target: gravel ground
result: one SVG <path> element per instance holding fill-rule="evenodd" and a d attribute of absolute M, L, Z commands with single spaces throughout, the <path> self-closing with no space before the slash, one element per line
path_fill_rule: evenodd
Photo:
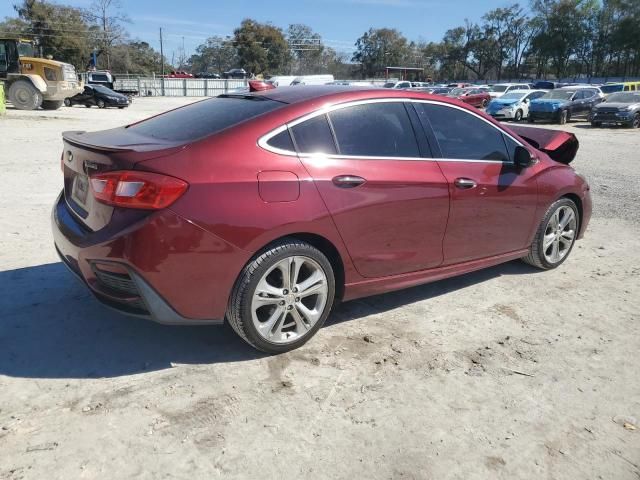
<path fill-rule="evenodd" d="M 0 120 L 0 165 L 5 191 L 0 201 L 0 479 L 157 478 L 482 479 L 640 479 L 640 378 L 637 358 L 640 347 L 640 205 L 640 132 L 620 129 L 594 130 L 581 121 L 563 127 L 576 133 L 582 144 L 574 167 L 590 179 L 596 209 L 589 230 L 563 266 L 551 272 L 538 272 L 516 261 L 457 278 L 342 305 L 313 340 L 300 350 L 271 358 L 254 352 L 225 327 L 166 327 L 118 315 L 99 305 L 56 259 L 49 227 L 50 209 L 61 186 L 59 163 L 62 130 L 110 128 L 196 99 L 138 99 L 127 111 L 72 108 L 51 112 L 10 112 Z"/>

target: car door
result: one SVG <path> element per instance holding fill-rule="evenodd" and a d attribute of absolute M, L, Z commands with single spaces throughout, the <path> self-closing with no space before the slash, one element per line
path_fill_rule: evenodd
<path fill-rule="evenodd" d="M 523 113 L 523 117 L 528 117 L 529 112 L 529 108 L 532 101 L 543 96 L 546 92 L 533 92 L 529 94 L 521 101 L 520 108 L 522 109 Z"/>
<path fill-rule="evenodd" d="M 443 261 L 442 246 L 449 209 L 449 196 L 447 182 L 438 165 L 425 150 L 428 146 L 424 138 L 416 139 L 414 125 L 420 126 L 414 111 L 408 111 L 404 103 L 396 99 L 385 102 L 367 102 L 338 108 L 290 127 L 301 160 L 313 179 L 332 217 L 358 272 L 365 277 L 379 277 L 421 270 L 439 266 Z"/>
<path fill-rule="evenodd" d="M 468 93 L 464 98 L 463 96 L 463 100 L 470 105 L 477 107 L 481 104 L 481 96 L 479 91 L 477 90 L 472 90 L 468 92 Z"/>
<path fill-rule="evenodd" d="M 518 143 L 493 123 L 478 115 L 458 107 L 433 102 L 425 103 L 414 103 L 432 144 L 436 146 L 439 164 L 448 182 L 451 201 L 449 219 L 443 244 L 444 257 L 443 266 L 516 251 L 526 247 L 534 226 L 537 203 L 537 186 L 534 167 L 518 171 L 512 163 L 513 152 Z"/>

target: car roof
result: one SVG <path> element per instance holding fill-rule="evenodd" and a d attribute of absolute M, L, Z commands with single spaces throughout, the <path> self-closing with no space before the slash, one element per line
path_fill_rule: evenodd
<path fill-rule="evenodd" d="M 321 108 L 323 104 L 331 104 L 361 100 L 401 98 L 408 99 L 429 100 L 456 105 L 473 111 L 475 109 L 453 98 L 446 99 L 442 96 L 414 90 L 397 90 L 379 87 L 328 85 L 318 85 L 316 86 L 301 86 L 283 87 L 257 92 L 238 94 L 244 97 L 262 97 L 291 105 L 298 104 L 311 104 Z"/>

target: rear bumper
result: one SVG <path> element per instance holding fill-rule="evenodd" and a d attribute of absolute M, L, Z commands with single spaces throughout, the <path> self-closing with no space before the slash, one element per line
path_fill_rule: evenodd
<path fill-rule="evenodd" d="M 248 259 L 249 254 L 233 247 L 169 210 L 155 212 L 119 232 L 91 232 L 78 221 L 61 195 L 56 202 L 52 214 L 52 227 L 56 251 L 64 263 L 90 290 L 100 302 L 125 314 L 146 318 L 164 324 L 223 324 L 229 296 L 237 274 Z"/>

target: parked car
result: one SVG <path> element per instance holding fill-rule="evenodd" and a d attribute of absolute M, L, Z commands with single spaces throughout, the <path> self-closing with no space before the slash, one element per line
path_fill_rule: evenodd
<path fill-rule="evenodd" d="M 197 102 L 127 126 L 100 132 L 65 132 L 63 155 L 64 189 L 53 207 L 52 224 L 56 249 L 64 263 L 82 280 L 99 300 L 121 311 L 173 324 L 229 323 L 244 340 L 260 350 L 276 354 L 301 346 L 320 329 L 335 303 L 433 281 L 520 258 L 541 269 L 553 269 L 567 260 L 575 241 L 585 233 L 592 210 L 588 184 L 569 165 L 579 147 L 573 133 L 523 127 L 506 128 L 478 110 L 451 99 L 402 90 L 320 86 L 301 88 L 279 88 L 251 94 L 225 95 Z"/>
<path fill-rule="evenodd" d="M 489 92 L 492 99 L 494 98 L 498 98 L 503 95 L 511 91 L 520 90 L 525 90 L 530 89 L 528 84 L 508 83 L 502 83 L 500 84 L 496 84 L 492 85 L 490 92 Z"/>
<path fill-rule="evenodd" d="M 640 91 L 628 92 L 623 92 L 611 93 L 602 103 L 595 105 L 591 111 L 589 119 L 592 126 L 597 127 L 604 125 L 622 125 L 634 128 L 640 128 Z"/>
<path fill-rule="evenodd" d="M 531 87 L 532 89 L 543 90 L 551 90 L 565 86 L 567 85 L 559 82 L 558 82 L 542 80 L 539 80 L 532 83 Z"/>
<path fill-rule="evenodd" d="M 250 77 L 250 76 L 244 69 L 240 68 L 235 68 L 237 69 L 230 69 L 230 70 L 223 73 L 223 78 L 228 79 L 244 79 Z"/>
<path fill-rule="evenodd" d="M 205 72 L 201 72 L 196 74 L 195 73 L 195 78 L 206 79 L 220 79 L 221 77 L 220 75 L 216 73 Z"/>
<path fill-rule="evenodd" d="M 390 82 L 386 82 L 383 86 L 383 88 L 396 89 L 408 89 L 412 87 L 411 82 L 407 81 L 392 81 Z"/>
<path fill-rule="evenodd" d="M 463 83 L 451 83 L 446 85 L 446 87 L 451 88 L 466 88 L 472 86 L 470 83 L 466 83 L 462 82 Z"/>
<path fill-rule="evenodd" d="M 610 83 L 600 86 L 600 90 L 606 95 L 613 93 L 620 92 L 627 92 L 640 91 L 640 82 L 636 81 L 637 82 L 628 82 Z"/>
<path fill-rule="evenodd" d="M 545 120 L 557 123 L 564 124 L 572 118 L 581 117 L 588 117 L 592 108 L 603 100 L 604 96 L 598 87 L 587 87 L 575 86 L 551 90 L 544 95 L 530 103 L 528 120 L 531 124 L 537 120 Z"/>
<path fill-rule="evenodd" d="M 167 76 L 166 74 L 166 78 L 193 78 L 195 77 L 191 74 L 187 72 L 183 71 L 171 71 Z"/>
<path fill-rule="evenodd" d="M 499 120 L 514 120 L 518 122 L 525 118 L 528 118 L 529 112 L 529 106 L 531 101 L 541 97 L 546 94 L 546 90 L 513 90 L 498 98 L 491 100 L 487 108 L 486 113 Z"/>
<path fill-rule="evenodd" d="M 100 71 L 96 70 L 87 72 L 82 76 L 85 84 L 92 85 L 101 85 L 116 92 L 124 95 L 128 97 L 129 103 L 133 103 L 133 97 L 139 95 L 139 90 L 130 88 L 126 89 L 116 89 L 115 86 L 116 77 L 111 74 L 111 72 L 104 70 Z"/>
<path fill-rule="evenodd" d="M 485 108 L 488 104 L 491 98 L 487 90 L 488 89 L 469 87 L 467 88 L 455 88 L 450 91 L 447 96 L 454 98 L 457 98 L 463 102 L 478 108 Z"/>
<path fill-rule="evenodd" d="M 87 107 L 96 106 L 100 108 L 115 107 L 122 109 L 129 105 L 129 100 L 127 96 L 100 85 L 85 85 L 83 92 L 64 100 L 64 105 L 68 107 L 78 104 L 83 105 Z"/>

